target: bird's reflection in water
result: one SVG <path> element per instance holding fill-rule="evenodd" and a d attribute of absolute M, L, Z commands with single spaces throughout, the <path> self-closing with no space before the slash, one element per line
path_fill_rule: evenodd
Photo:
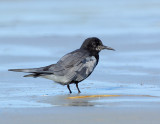
<path fill-rule="evenodd" d="M 40 100 L 39 101 L 39 102 L 46 103 L 47 103 L 54 106 L 95 106 L 95 103 L 90 102 L 91 99 L 87 98 L 83 99 L 68 99 L 69 96 L 72 96 L 70 95 L 65 95 L 63 96 L 60 95 L 56 96 L 45 96 Z"/>
<path fill-rule="evenodd" d="M 95 104 L 90 102 L 87 100 L 83 100 L 77 99 L 79 100 L 68 100 L 70 101 L 63 106 L 94 106 Z"/>

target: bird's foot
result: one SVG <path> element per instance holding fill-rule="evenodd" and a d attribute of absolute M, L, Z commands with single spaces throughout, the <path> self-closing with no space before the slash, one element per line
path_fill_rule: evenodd
<path fill-rule="evenodd" d="M 80 92 L 82 91 L 78 90 L 78 94 L 82 93 Z"/>

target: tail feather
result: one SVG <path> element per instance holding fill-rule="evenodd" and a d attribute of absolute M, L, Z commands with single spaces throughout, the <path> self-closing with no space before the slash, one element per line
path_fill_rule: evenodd
<path fill-rule="evenodd" d="M 52 73 L 50 71 L 52 70 L 55 64 L 54 64 L 47 66 L 38 68 L 34 68 L 24 69 L 9 69 L 8 71 L 22 72 L 29 73 L 38 73 L 36 72 L 40 73 L 38 72 L 42 73 L 43 72 L 48 73 Z"/>
<path fill-rule="evenodd" d="M 36 72 L 36 69 L 9 69 L 8 71 L 23 72 L 30 73 L 32 73 Z"/>
<path fill-rule="evenodd" d="M 31 69 L 11 69 L 7 70 L 10 71 L 21 72 L 30 73 L 32 74 L 24 75 L 24 77 L 34 77 L 35 78 L 41 76 L 53 74 L 53 72 L 49 71 L 44 71 L 39 68 L 35 68 Z"/>
<path fill-rule="evenodd" d="M 27 75 L 22 76 L 25 77 L 38 77 L 34 75 L 36 74 L 29 74 Z"/>
<path fill-rule="evenodd" d="M 35 77 L 35 78 L 40 76 L 49 75 L 54 73 L 52 69 L 54 66 L 54 64 L 44 67 L 37 68 L 23 69 L 10 69 L 7 71 L 21 72 L 30 73 L 32 74 L 24 75 L 24 77 L 34 77 Z"/>
<path fill-rule="evenodd" d="M 22 76 L 25 77 L 34 77 L 35 78 L 41 76 L 54 74 L 51 72 L 47 72 L 43 71 L 45 72 L 38 72 L 26 75 Z"/>

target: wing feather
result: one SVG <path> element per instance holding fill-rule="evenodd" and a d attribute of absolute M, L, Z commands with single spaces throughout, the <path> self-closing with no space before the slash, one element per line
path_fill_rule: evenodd
<path fill-rule="evenodd" d="M 77 66 L 84 61 L 85 58 L 89 56 L 88 52 L 87 51 L 83 51 L 83 52 L 79 49 L 77 50 L 72 52 L 62 57 L 55 65 L 53 69 L 54 73 L 54 75 L 64 76 L 68 73 L 71 72 L 69 73 L 74 73 L 73 67 Z"/>

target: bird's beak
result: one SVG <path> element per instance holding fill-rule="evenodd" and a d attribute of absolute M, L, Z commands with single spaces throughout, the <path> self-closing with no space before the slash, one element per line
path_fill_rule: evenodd
<path fill-rule="evenodd" d="M 102 51 L 104 49 L 111 50 L 115 51 L 116 50 L 110 47 L 106 46 L 103 46 L 105 45 L 101 46 Z"/>

